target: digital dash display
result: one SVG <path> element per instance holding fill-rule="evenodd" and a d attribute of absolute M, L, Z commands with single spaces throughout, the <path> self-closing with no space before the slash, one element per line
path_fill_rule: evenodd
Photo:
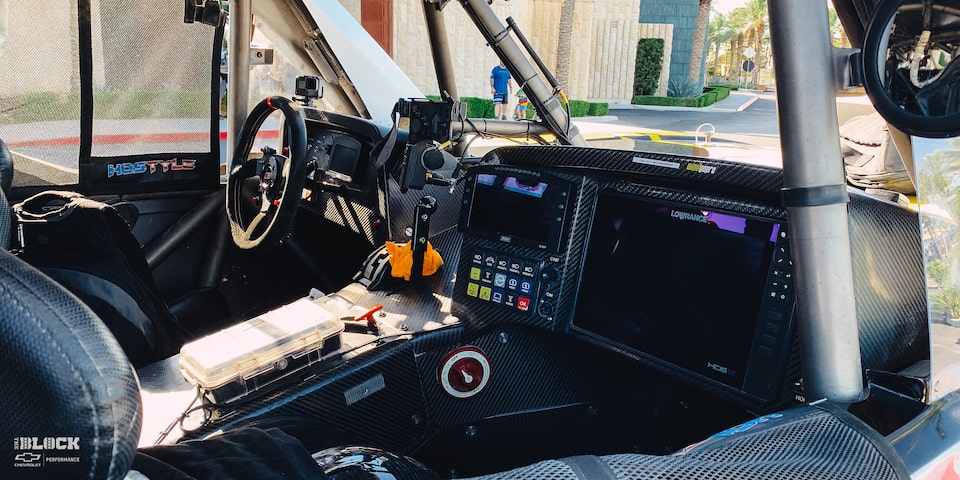
<path fill-rule="evenodd" d="M 461 229 L 475 235 L 510 243 L 556 252 L 560 247 L 570 194 L 570 183 L 559 178 L 499 173 L 479 173 L 474 176 L 465 193 L 467 211 L 461 217 Z"/>

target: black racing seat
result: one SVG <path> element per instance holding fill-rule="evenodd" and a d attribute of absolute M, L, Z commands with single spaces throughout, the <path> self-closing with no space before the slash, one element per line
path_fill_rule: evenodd
<path fill-rule="evenodd" d="M 160 294 L 140 247 L 126 222 L 112 206 L 72 192 L 48 191 L 33 196 L 15 205 L 13 209 L 19 223 L 20 257 L 60 283 L 77 296 L 94 311 L 114 335 L 132 363 L 138 367 L 174 354 L 188 336 Z"/>
<path fill-rule="evenodd" d="M 0 477 L 21 479 L 74 478 L 119 479 L 125 476 L 134 457 L 141 424 L 141 408 L 138 384 L 134 371 L 117 342 L 92 311 L 62 287 L 5 250 L 0 248 L 0 355 L 9 360 L 7 368 L 0 369 L 0 409 L 8 415 L 7 421 L 0 423 L 0 454 L 6 461 L 0 463 Z M 9 220 L 9 210 L 0 213 Z"/>

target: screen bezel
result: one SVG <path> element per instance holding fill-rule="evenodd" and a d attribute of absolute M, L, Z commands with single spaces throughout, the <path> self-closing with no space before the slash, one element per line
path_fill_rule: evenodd
<path fill-rule="evenodd" d="M 490 169 L 474 168 L 468 179 L 468 187 L 464 193 L 464 203 L 460 218 L 460 231 L 479 237 L 556 253 L 560 251 L 561 246 L 566 236 L 572 193 L 572 182 L 552 175 L 537 173 L 533 174 L 505 169 Z M 549 187 L 543 198 L 544 203 L 550 199 L 557 200 L 551 210 L 556 216 L 556 221 L 550 223 L 550 227 L 544 241 L 526 237 L 510 232 L 495 231 L 475 226 L 474 208 L 478 206 L 476 199 L 480 175 L 494 175 L 497 179 L 497 184 L 502 185 L 505 178 L 515 178 L 524 182 L 546 183 Z M 502 190 L 509 191 L 502 186 Z"/>
<path fill-rule="evenodd" d="M 575 301 L 571 311 L 569 323 L 571 331 L 588 337 L 599 343 L 655 364 L 669 371 L 677 372 L 720 387 L 729 391 L 734 391 L 759 401 L 768 402 L 775 399 L 747 391 L 746 384 L 751 375 L 751 368 L 756 350 L 756 336 L 761 327 L 771 269 L 777 258 L 776 249 L 779 241 L 777 233 L 784 229 L 784 220 L 747 214 L 722 208 L 678 202 L 660 198 L 634 195 L 613 190 L 604 190 L 597 193 L 591 217 L 587 242 L 583 249 L 581 261 L 584 267 L 580 269 L 576 291 Z M 771 241 L 764 247 L 770 250 L 758 272 L 763 279 L 756 296 L 756 317 L 752 319 L 752 327 L 741 333 L 740 341 L 750 347 L 743 359 L 743 370 L 737 382 L 728 383 L 711 377 L 703 372 L 698 372 L 671 359 L 662 357 L 638 347 L 624 342 L 624 339 L 616 339 L 587 327 L 582 326 L 583 322 L 578 323 L 578 309 L 581 305 L 581 296 L 584 292 L 584 279 L 591 241 L 595 239 L 595 232 L 598 210 L 601 206 L 599 199 L 606 196 L 614 196 L 641 203 L 653 207 L 660 206 L 685 210 L 707 210 L 717 213 L 765 223 L 771 225 Z M 675 337 L 672 342 L 684 341 Z M 744 321 L 744 325 L 750 325 L 749 321 Z M 588 277 L 586 281 L 596 281 Z M 582 312 L 579 318 L 583 318 Z"/>

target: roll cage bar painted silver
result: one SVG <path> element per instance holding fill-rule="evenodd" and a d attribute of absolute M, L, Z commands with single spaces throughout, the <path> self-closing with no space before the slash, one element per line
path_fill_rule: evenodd
<path fill-rule="evenodd" d="M 798 320 L 805 392 L 808 400 L 825 399 L 850 404 L 866 397 L 858 343 L 858 330 L 854 299 L 846 187 L 842 166 L 835 95 L 840 88 L 835 76 L 837 52 L 830 43 L 827 3 L 804 0 L 771 0 L 768 4 L 776 77 L 783 170 L 783 197 L 791 229 L 791 247 L 795 262 Z M 520 82 L 545 123 L 535 130 L 554 132 L 561 143 L 577 146 L 587 145 L 560 102 L 557 89 L 552 89 L 524 54 L 506 26 L 496 16 L 485 0 L 458 0 L 491 47 Z M 441 10 L 450 0 L 422 0 L 441 92 L 457 99 L 457 91 Z M 230 72 L 249 72 L 249 57 L 241 48 L 249 44 L 247 36 L 251 26 L 251 0 L 231 0 L 231 22 L 228 59 Z M 228 128 L 228 156 L 249 108 L 245 96 L 237 95 L 229 101 Z M 248 91 L 249 76 L 229 74 L 228 91 Z M 500 130 L 492 121 L 489 129 Z"/>
<path fill-rule="evenodd" d="M 230 5 L 231 12 L 230 17 L 231 27 L 229 31 L 228 50 L 228 72 L 250 72 L 250 59 L 247 50 L 250 44 L 249 33 L 252 27 L 252 0 L 231 0 Z M 232 95 L 228 103 L 226 159 L 232 158 L 240 129 L 250 111 L 248 95 Z M 250 75 L 238 75 L 234 73 L 227 76 L 227 91 L 232 92 L 249 92 Z"/>
<path fill-rule="evenodd" d="M 831 44 L 826 3 L 801 0 L 771 0 L 768 4 L 771 39 L 776 72 L 778 115 L 783 168 L 783 198 L 792 232 L 791 245 L 796 281 L 798 324 L 805 390 L 808 401 L 823 398 L 844 403 L 853 403 L 866 397 L 860 355 L 854 293 L 845 178 L 841 159 L 836 94 L 840 87 L 835 73 L 837 53 Z"/>

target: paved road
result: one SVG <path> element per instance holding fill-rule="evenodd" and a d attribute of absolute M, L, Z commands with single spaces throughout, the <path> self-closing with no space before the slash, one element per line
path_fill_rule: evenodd
<path fill-rule="evenodd" d="M 689 109 L 664 111 L 649 109 L 612 109 L 610 114 L 617 117 L 617 122 L 639 128 L 666 130 L 680 132 L 693 132 L 703 123 L 708 122 L 715 125 L 718 137 L 730 137 L 768 147 L 779 147 L 779 134 L 775 98 L 773 93 L 759 93 L 757 100 L 742 111 L 736 111 L 701 109 Z M 748 139 L 740 137 L 745 135 L 752 137 Z"/>

